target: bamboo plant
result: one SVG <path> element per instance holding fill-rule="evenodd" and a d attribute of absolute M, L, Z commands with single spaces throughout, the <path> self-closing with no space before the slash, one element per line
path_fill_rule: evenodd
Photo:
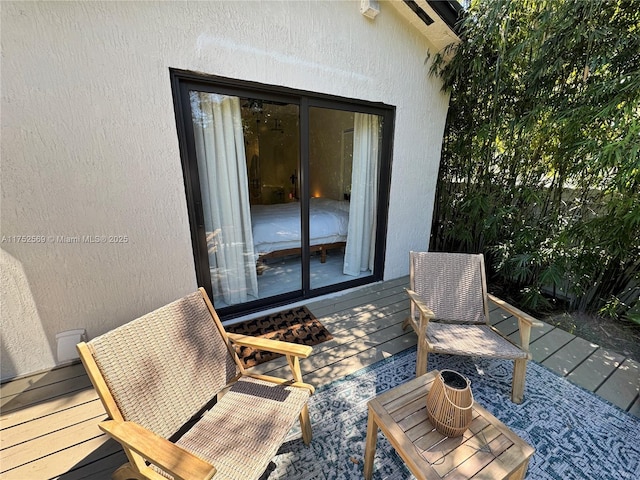
<path fill-rule="evenodd" d="M 555 298 L 568 302 L 569 308 L 622 316 L 640 323 L 640 54 L 640 8 L 630 0 L 520 0 L 474 0 L 459 25 L 463 41 L 430 58 L 432 74 L 440 76 L 451 96 L 438 179 L 431 243 L 431 250 L 484 252 L 492 280 L 508 287 L 513 298 L 521 305 L 535 311 L 542 311 Z"/>

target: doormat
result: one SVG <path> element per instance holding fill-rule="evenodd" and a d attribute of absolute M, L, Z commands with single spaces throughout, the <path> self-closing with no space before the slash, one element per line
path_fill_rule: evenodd
<path fill-rule="evenodd" d="M 333 337 L 322 324 L 305 306 L 301 306 L 237 324 L 225 327 L 227 332 L 289 342 L 304 345 L 312 346 L 332 339 Z M 281 354 L 259 350 L 249 347 L 234 345 L 236 352 L 246 368 L 260 364 L 282 356 Z"/>

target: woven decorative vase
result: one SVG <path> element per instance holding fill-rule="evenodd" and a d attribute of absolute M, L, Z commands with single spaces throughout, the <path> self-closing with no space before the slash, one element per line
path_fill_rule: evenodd
<path fill-rule="evenodd" d="M 457 372 L 450 370 L 442 370 L 436 377 L 427 396 L 427 413 L 430 420 L 438 432 L 449 437 L 457 437 L 462 435 L 468 428 L 472 420 L 472 407 L 474 402 L 469 380 Z"/>

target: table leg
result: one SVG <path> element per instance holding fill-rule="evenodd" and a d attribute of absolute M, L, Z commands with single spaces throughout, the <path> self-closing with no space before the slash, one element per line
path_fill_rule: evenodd
<path fill-rule="evenodd" d="M 508 477 L 508 480 L 523 480 L 525 477 L 529 462 L 529 459 L 528 459 L 522 463 L 521 466 Z"/>
<path fill-rule="evenodd" d="M 369 406 L 368 412 L 367 433 L 366 437 L 364 469 L 364 480 L 371 480 L 373 472 L 373 464 L 376 448 L 378 427 L 375 421 L 373 410 Z"/>

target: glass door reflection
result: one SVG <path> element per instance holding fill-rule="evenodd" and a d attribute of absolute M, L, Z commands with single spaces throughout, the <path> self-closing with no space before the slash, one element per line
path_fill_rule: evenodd
<path fill-rule="evenodd" d="M 309 111 L 309 191 L 310 283 L 312 290 L 374 274 L 375 244 L 381 133 L 382 120 L 380 116 L 349 111 L 312 107 Z"/>
<path fill-rule="evenodd" d="M 299 107 L 295 105 L 190 90 L 191 112 L 214 304 L 217 309 L 302 290 L 300 205 L 298 201 L 299 141 Z"/>

